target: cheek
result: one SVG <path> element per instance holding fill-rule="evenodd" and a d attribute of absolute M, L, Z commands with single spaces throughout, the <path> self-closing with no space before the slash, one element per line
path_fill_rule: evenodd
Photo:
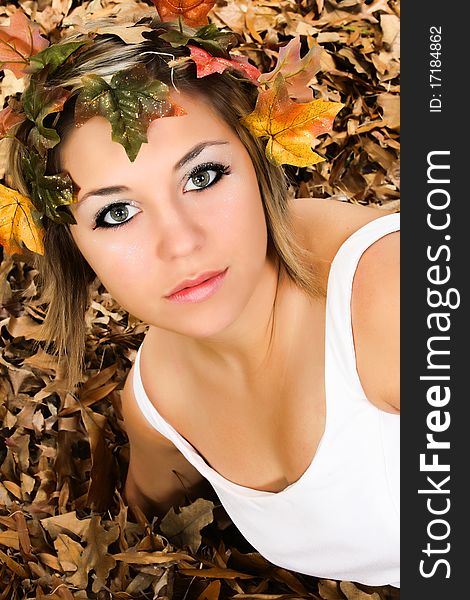
<path fill-rule="evenodd" d="M 134 285 L 141 277 L 146 268 L 145 261 L 145 254 L 141 243 L 134 240 L 126 242 L 121 238 L 118 242 L 112 239 L 112 235 L 95 237 L 90 231 L 85 231 L 72 226 L 71 231 L 78 248 L 96 274 L 99 279 L 112 295 L 116 294 L 120 295 L 124 286 L 132 291 Z"/>

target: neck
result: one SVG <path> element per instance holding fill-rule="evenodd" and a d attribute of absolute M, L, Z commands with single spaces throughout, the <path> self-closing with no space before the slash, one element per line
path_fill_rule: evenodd
<path fill-rule="evenodd" d="M 205 374 L 205 380 L 213 373 L 225 373 L 228 378 L 232 376 L 252 387 L 260 377 L 264 380 L 269 371 L 275 372 L 286 369 L 295 353 L 294 344 L 299 328 L 302 313 L 300 308 L 305 305 L 305 297 L 290 280 L 280 264 L 279 259 L 275 257 L 266 259 L 264 271 L 252 296 L 237 320 L 216 335 L 207 338 L 194 338 L 163 331 L 165 351 L 184 358 L 185 363 L 198 373 Z"/>

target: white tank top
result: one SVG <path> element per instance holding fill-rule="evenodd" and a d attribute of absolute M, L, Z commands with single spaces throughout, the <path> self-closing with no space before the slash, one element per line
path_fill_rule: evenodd
<path fill-rule="evenodd" d="M 140 347 L 136 355 L 133 384 L 135 396 L 140 409 L 151 425 L 172 442 L 191 464 L 210 482 L 231 519 L 251 545 L 273 564 L 298 572 L 323 578 L 354 581 L 373 586 L 390 584 L 399 587 L 399 416 L 381 411 L 368 401 L 358 376 L 353 339 L 350 308 L 353 277 L 361 255 L 371 244 L 383 236 L 399 229 L 399 214 L 393 214 L 378 218 L 353 233 L 341 246 L 331 264 L 327 289 L 325 359 L 326 418 L 325 430 L 312 462 L 300 478 L 280 492 L 260 491 L 231 482 L 210 467 L 194 447 L 163 419 L 149 399 L 143 387 L 140 372 Z"/>

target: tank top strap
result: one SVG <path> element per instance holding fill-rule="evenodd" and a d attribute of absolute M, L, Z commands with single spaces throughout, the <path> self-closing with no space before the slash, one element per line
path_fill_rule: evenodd
<path fill-rule="evenodd" d="M 167 422 L 152 403 L 144 388 L 141 376 L 140 360 L 143 342 L 137 352 L 134 364 L 133 382 L 133 388 L 134 394 L 137 404 L 143 415 L 152 426 L 162 435 L 172 442 L 185 458 L 207 478 L 211 480 L 214 472 L 200 454 L 182 435 L 177 432 L 171 424 Z"/>
<path fill-rule="evenodd" d="M 353 398 L 362 397 L 366 401 L 366 396 L 359 378 L 357 367 L 352 326 L 351 303 L 353 280 L 361 256 L 373 243 L 388 234 L 400 229 L 400 216 L 397 212 L 380 217 L 366 224 L 352 234 L 340 247 L 332 262 L 328 278 L 326 306 L 325 357 L 326 376 L 327 383 L 334 386 L 334 379 L 340 376 Z"/>

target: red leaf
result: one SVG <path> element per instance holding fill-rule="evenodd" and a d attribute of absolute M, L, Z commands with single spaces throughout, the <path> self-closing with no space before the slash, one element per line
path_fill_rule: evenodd
<path fill-rule="evenodd" d="M 181 16 L 185 24 L 191 27 L 198 27 L 208 24 L 207 14 L 215 4 L 215 0 L 152 0 L 162 21 L 172 21 Z"/>
<path fill-rule="evenodd" d="M 22 122 L 26 119 L 26 115 L 23 113 L 19 113 L 14 111 L 8 106 L 0 112 L 0 138 L 6 135 L 11 128 L 17 124 Z"/>
<path fill-rule="evenodd" d="M 29 64 L 30 57 L 45 49 L 49 46 L 49 41 L 40 35 L 39 26 L 31 21 L 21 10 L 10 16 L 10 25 L 0 27 L 0 68 L 11 70 L 16 78 L 21 78 Z"/>
<path fill-rule="evenodd" d="M 200 78 L 215 73 L 221 73 L 228 68 L 232 68 L 242 72 L 248 78 L 258 85 L 258 77 L 262 74 L 257 68 L 242 59 L 237 57 L 231 60 L 213 56 L 205 50 L 189 44 L 186 46 L 190 49 L 192 60 L 196 63 L 197 69 L 197 77 Z"/>

